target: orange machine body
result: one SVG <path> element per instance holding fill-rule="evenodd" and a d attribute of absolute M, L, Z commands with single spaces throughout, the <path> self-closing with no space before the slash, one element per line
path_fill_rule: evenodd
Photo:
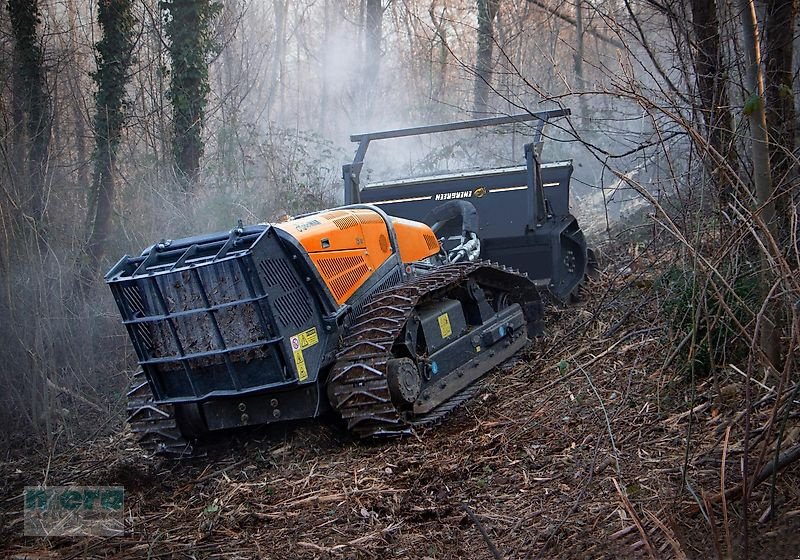
<path fill-rule="evenodd" d="M 344 208 L 322 212 L 274 225 L 296 238 L 306 251 L 338 304 L 344 304 L 356 291 L 393 253 L 386 223 L 377 210 L 362 208 Z M 429 257 L 439 251 L 439 244 L 430 227 L 425 224 L 391 217 L 402 263 L 409 263 Z"/>

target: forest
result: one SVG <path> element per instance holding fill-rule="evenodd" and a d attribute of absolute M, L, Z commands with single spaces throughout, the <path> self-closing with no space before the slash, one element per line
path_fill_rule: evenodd
<path fill-rule="evenodd" d="M 219 558 L 797 558 L 800 553 L 800 231 L 800 22 L 796 0 L 0 0 L 0 488 L 0 553 L 11 558 L 155 557 Z M 566 108 L 572 113 L 545 126 L 541 161 L 572 161 L 571 207 L 600 264 L 573 305 L 547 304 L 544 334 L 480 382 L 478 393 L 439 425 L 402 439 L 361 443 L 333 420 L 283 423 L 223 437 L 200 458 L 179 461 L 150 455 L 137 446 L 126 422 L 126 396 L 138 361 L 104 275 L 118 260 L 161 241 L 283 219 L 344 204 L 343 165 L 353 161 L 352 134 Z M 524 164 L 530 126 L 521 124 L 396 140 L 373 148 L 362 176 L 371 181 Z M 48 485 L 123 486 L 126 532 L 114 537 L 32 537 L 23 531 L 23 488 Z"/>

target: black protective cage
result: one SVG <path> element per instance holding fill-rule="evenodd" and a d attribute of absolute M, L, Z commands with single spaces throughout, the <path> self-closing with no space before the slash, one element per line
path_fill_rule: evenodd
<path fill-rule="evenodd" d="M 279 238 L 282 232 L 267 225 L 255 225 L 228 232 L 162 242 L 151 247 L 138 257 L 124 256 L 106 276 L 137 355 L 158 402 L 185 403 L 283 389 L 314 381 L 325 348 L 324 298 L 311 290 L 303 278 L 307 277 L 306 263 L 292 254 L 297 248 Z M 293 355 L 290 339 L 313 329 L 318 342 L 304 352 L 304 367 L 302 373 Z"/>

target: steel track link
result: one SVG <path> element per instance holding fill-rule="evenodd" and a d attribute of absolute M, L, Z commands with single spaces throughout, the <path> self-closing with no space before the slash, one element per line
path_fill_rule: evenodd
<path fill-rule="evenodd" d="M 444 420 L 450 413 L 477 393 L 480 385 L 474 384 L 426 414 L 410 419 L 404 417 L 392 403 L 386 372 L 387 361 L 392 358 L 392 348 L 416 306 L 424 299 L 431 299 L 453 287 L 473 273 L 482 269 L 489 272 L 523 276 L 515 270 L 488 262 L 479 262 L 451 264 L 406 284 L 386 290 L 365 306 L 361 314 L 354 322 L 344 340 L 329 379 L 329 395 L 332 405 L 347 423 L 348 429 L 363 437 L 388 437 L 408 435 L 413 429 L 431 426 Z M 500 282 L 494 277 L 489 283 L 499 287 Z"/>
<path fill-rule="evenodd" d="M 178 427 L 173 406 L 156 404 L 151 390 L 141 370 L 135 374 L 131 384 L 131 388 L 127 394 L 127 421 L 137 440 L 138 445 L 149 453 L 163 455 L 176 458 L 185 458 L 195 456 L 195 449 L 191 442 L 183 436 Z"/>

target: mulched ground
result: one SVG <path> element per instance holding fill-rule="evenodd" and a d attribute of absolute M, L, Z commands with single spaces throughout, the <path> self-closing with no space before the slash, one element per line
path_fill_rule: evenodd
<path fill-rule="evenodd" d="M 321 422 L 258 431 L 217 445 L 206 458 L 180 462 L 145 457 L 126 432 L 52 455 L 11 460 L 1 466 L 0 554 L 14 558 L 503 558 L 722 558 L 730 548 L 741 558 L 744 540 L 742 498 L 730 494 L 725 512 L 718 500 L 723 470 L 726 489 L 734 489 L 742 481 L 744 377 L 731 370 L 722 401 L 714 401 L 710 381 L 700 379 L 694 401 L 690 400 L 686 383 L 673 366 L 662 367 L 674 344 L 659 317 L 650 266 L 639 257 L 637 265 L 608 270 L 593 284 L 587 303 L 550 313 L 547 336 L 483 381 L 481 393 L 442 424 L 415 437 L 375 444 L 355 441 L 338 427 Z M 40 538 L 23 536 L 22 486 L 42 484 L 124 485 L 128 535 L 108 538 Z M 797 461 L 781 471 L 775 485 L 776 517 L 769 518 L 771 479 L 754 488 L 748 504 L 748 539 L 751 558 L 796 558 L 800 556 L 800 470 Z M 776 380 L 765 378 L 752 383 L 751 447 L 756 446 L 773 409 Z M 793 417 L 781 447 L 790 450 L 800 438 L 800 421 Z"/>

